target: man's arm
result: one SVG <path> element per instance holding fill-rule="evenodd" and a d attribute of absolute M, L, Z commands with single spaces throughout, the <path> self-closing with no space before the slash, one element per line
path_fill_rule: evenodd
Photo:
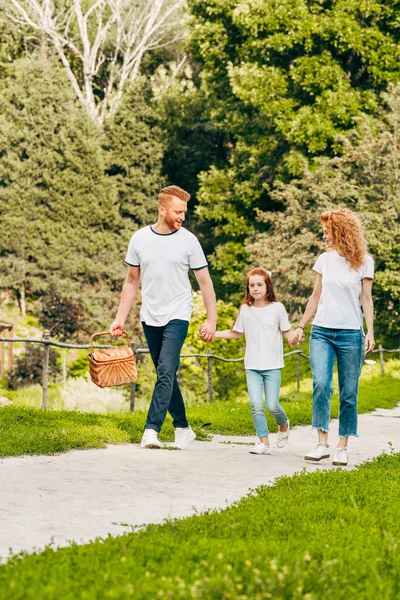
<path fill-rule="evenodd" d="M 207 314 L 207 320 L 200 326 L 200 335 L 205 342 L 210 342 L 214 339 L 215 335 L 217 319 L 217 314 L 216 299 L 212 281 L 207 267 L 199 270 L 194 271 L 197 281 L 198 281 L 205 306 Z"/>
<path fill-rule="evenodd" d="M 128 266 L 126 278 L 122 290 L 120 302 L 116 317 L 109 330 L 110 334 L 114 336 L 121 336 L 130 310 L 136 299 L 139 287 L 140 277 L 140 267 L 136 267 Z"/>

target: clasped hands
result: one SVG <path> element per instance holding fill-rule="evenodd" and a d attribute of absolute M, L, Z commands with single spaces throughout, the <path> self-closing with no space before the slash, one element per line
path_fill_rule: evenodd
<path fill-rule="evenodd" d="M 216 329 L 216 325 L 207 320 L 201 325 L 199 329 L 199 333 L 201 338 L 204 342 L 211 342 L 214 340 L 215 336 Z"/>

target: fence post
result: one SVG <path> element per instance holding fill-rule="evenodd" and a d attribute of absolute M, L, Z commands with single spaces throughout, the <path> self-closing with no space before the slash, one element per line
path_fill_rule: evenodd
<path fill-rule="evenodd" d="M 208 363 L 208 385 L 209 399 L 210 403 L 214 403 L 214 392 L 212 376 L 212 357 L 208 355 L 207 359 Z M 207 347 L 207 354 L 211 356 L 211 349 Z"/>
<path fill-rule="evenodd" d="M 130 412 L 134 411 L 135 404 L 135 400 L 136 382 L 130 384 Z M 137 355 L 136 350 L 137 346 L 135 342 L 131 342 L 131 346 L 134 356 L 135 360 L 135 364 L 137 360 Z"/>
<path fill-rule="evenodd" d="M 41 407 L 43 411 L 47 410 L 48 402 L 48 390 L 49 368 L 49 359 L 50 345 L 47 343 L 44 344 L 43 365 L 42 393 L 42 405 Z M 44 340 L 50 340 L 50 332 L 44 332 L 43 337 Z"/>
<path fill-rule="evenodd" d="M 8 342 L 8 373 L 10 377 L 12 373 L 13 361 L 13 347 L 12 342 Z M 14 326 L 12 325 L 9 332 L 9 337 L 12 338 L 14 337 Z"/>
<path fill-rule="evenodd" d="M 380 344 L 378 345 L 379 353 L 379 357 L 381 370 L 381 374 L 384 375 L 385 371 L 384 368 L 384 364 L 383 353 L 382 344 Z"/>
<path fill-rule="evenodd" d="M 5 354 L 5 342 L 0 342 L 0 378 L 2 377 L 4 372 Z"/>
<path fill-rule="evenodd" d="M 301 391 L 300 390 L 301 369 L 301 351 L 298 351 L 297 356 L 296 375 L 296 384 L 297 392 Z"/>
<path fill-rule="evenodd" d="M 63 387 L 64 389 L 66 388 L 67 372 L 67 364 L 68 348 L 63 348 L 63 352 L 62 367 L 63 383 Z"/>

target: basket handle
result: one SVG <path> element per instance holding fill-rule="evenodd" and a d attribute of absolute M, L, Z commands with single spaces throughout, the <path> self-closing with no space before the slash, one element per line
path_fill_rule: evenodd
<path fill-rule="evenodd" d="M 91 351 L 93 354 L 93 342 L 94 338 L 105 335 L 111 335 L 109 331 L 104 331 L 102 332 L 96 333 L 92 335 L 90 339 Z M 122 335 L 125 335 L 127 339 L 127 344 L 130 348 L 130 342 L 128 334 L 124 329 L 122 332 Z"/>

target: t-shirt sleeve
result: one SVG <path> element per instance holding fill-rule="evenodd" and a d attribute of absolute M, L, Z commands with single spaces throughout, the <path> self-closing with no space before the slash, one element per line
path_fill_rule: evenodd
<path fill-rule="evenodd" d="M 129 243 L 125 261 L 127 265 L 136 267 L 140 267 L 140 263 L 138 243 L 138 237 L 134 234 L 131 239 Z"/>
<path fill-rule="evenodd" d="M 323 273 L 324 259 L 324 255 L 320 255 L 317 259 L 313 267 L 313 270 L 318 273 L 322 275 Z"/>
<path fill-rule="evenodd" d="M 202 248 L 197 238 L 193 237 L 189 252 L 189 265 L 192 270 L 199 270 L 208 266 L 206 258 Z"/>
<path fill-rule="evenodd" d="M 374 278 L 374 262 L 373 258 L 369 255 L 366 255 L 363 265 L 361 269 L 361 279 L 367 278 L 372 279 Z"/>
<path fill-rule="evenodd" d="M 291 327 L 288 316 L 287 312 L 284 306 L 282 304 L 279 319 L 279 327 L 280 331 L 287 331 L 291 329 Z"/>
<path fill-rule="evenodd" d="M 239 314 L 232 328 L 234 332 L 235 331 L 239 333 L 244 333 L 245 331 L 244 321 L 243 314 L 243 309 L 241 308 L 239 312 Z"/>

